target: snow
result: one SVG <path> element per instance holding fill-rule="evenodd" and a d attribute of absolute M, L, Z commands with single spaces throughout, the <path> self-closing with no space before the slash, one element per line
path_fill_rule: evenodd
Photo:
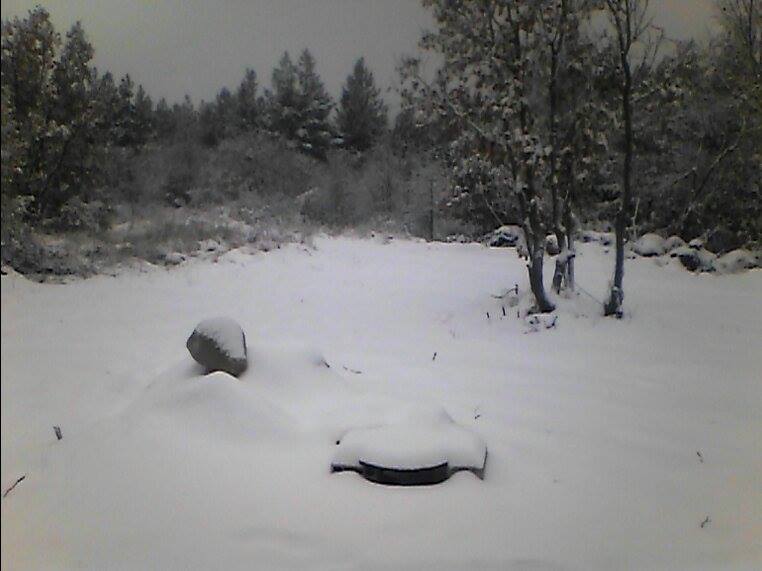
<path fill-rule="evenodd" d="M 150 267 L 58 285 L 33 283 L 13 274 L 2 277 L 1 358 L 2 489 L 7 490 L 22 474 L 27 476 L 2 501 L 2 569 L 372 569 L 701 570 L 762 568 L 762 435 L 761 270 L 729 275 L 689 273 L 675 259 L 663 268 L 645 257 L 626 261 L 624 319 L 603 319 L 596 301 L 605 298 L 614 258 L 597 243 L 577 244 L 576 272 L 583 294 L 572 299 L 558 298 L 557 325 L 526 334 L 527 322 L 515 312 L 528 305 L 526 266 L 510 250 L 471 245 L 320 237 L 312 249 L 295 244 L 255 257 L 239 251 L 166 269 Z M 465 471 L 436 486 L 404 488 L 374 485 L 353 472 L 330 474 L 336 441 L 351 432 L 420 420 L 423 428 L 445 421 L 444 415 L 485 442 L 490 453 L 484 481 Z M 205 376 L 183 346 L 189 332 L 206 315 L 229 315 L 245 329 L 251 366 L 237 381 L 221 372 Z M 503 314 L 500 293 L 519 283 L 520 303 Z M 52 427 L 60 425 L 64 439 L 57 441 Z"/>

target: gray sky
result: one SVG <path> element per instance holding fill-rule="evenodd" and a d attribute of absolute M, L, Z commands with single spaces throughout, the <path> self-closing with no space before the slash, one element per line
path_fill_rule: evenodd
<path fill-rule="evenodd" d="M 110 70 L 117 77 L 128 73 L 156 99 L 164 96 L 171 102 L 179 100 L 188 92 L 196 103 L 201 99 L 212 99 L 221 86 L 236 88 L 247 66 L 256 69 L 262 84 L 268 85 L 271 70 L 286 49 L 294 56 L 308 46 L 316 58 L 319 72 L 330 92 L 336 96 L 357 57 L 364 56 L 381 88 L 394 84 L 396 62 L 400 55 L 413 52 L 422 29 L 431 26 L 431 19 L 418 0 L 168 0 L 147 1 L 127 0 L 69 0 L 47 1 L 3 0 L 1 6 L 2 18 L 22 16 L 37 3 L 49 9 L 58 31 L 64 33 L 75 20 L 81 20 L 95 48 L 95 63 L 102 70 Z M 677 38 L 704 37 L 713 23 L 712 0 L 652 0 L 656 23 L 662 25 L 670 36 Z"/>

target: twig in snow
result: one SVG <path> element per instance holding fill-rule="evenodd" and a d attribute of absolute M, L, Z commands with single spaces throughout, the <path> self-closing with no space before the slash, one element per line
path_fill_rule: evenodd
<path fill-rule="evenodd" d="M 490 319 L 490 315 L 489 312 L 486 312 L 486 316 L 488 320 Z"/>
<path fill-rule="evenodd" d="M 501 306 L 502 312 L 503 317 L 506 317 L 506 311 L 504 306 Z"/>
<path fill-rule="evenodd" d="M 700 462 L 703 463 L 704 461 L 704 459 L 702 453 L 699 451 L 696 452 Z"/>
<path fill-rule="evenodd" d="M 3 498 L 7 497 L 10 492 L 14 490 L 16 486 L 26 478 L 26 474 L 25 474 L 21 476 L 7 489 L 6 489 L 3 495 Z"/>
<path fill-rule="evenodd" d="M 705 526 L 711 522 L 711 520 L 708 515 L 702 522 L 701 521 L 700 528 L 705 528 Z"/>
<path fill-rule="evenodd" d="M 437 356 L 437 352 L 434 352 L 433 354 L 432 361 L 436 361 L 435 360 Z"/>
<path fill-rule="evenodd" d="M 354 374 L 362 374 L 362 371 L 346 367 L 347 366 L 342 366 L 344 370 Z"/>
<path fill-rule="evenodd" d="M 56 436 L 59 441 L 63 439 L 61 428 L 58 426 L 53 426 L 54 431 Z"/>

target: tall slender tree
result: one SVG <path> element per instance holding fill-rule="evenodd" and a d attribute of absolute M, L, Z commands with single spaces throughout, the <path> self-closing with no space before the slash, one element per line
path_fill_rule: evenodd
<path fill-rule="evenodd" d="M 633 94 L 639 88 L 645 74 L 648 70 L 648 63 L 652 62 L 658 50 L 658 42 L 650 42 L 648 34 L 651 29 L 649 9 L 649 0 L 605 0 L 606 11 L 613 31 L 613 43 L 612 47 L 618 78 L 619 103 L 622 121 L 623 151 L 623 162 L 620 201 L 614 224 L 615 232 L 615 268 L 608 298 L 604 305 L 604 315 L 622 317 L 624 293 L 623 285 L 626 233 L 632 216 L 633 202 L 633 191 L 632 187 L 635 133 L 633 129 L 634 123 Z M 639 46 L 641 55 L 634 53 Z"/>
<path fill-rule="evenodd" d="M 259 126 L 262 120 L 262 101 L 258 94 L 258 82 L 256 72 L 252 69 L 247 68 L 244 77 L 235 94 L 237 109 L 241 128 L 245 131 L 252 130 Z"/>
<path fill-rule="evenodd" d="M 329 118 L 334 106 L 333 102 L 317 72 L 315 59 L 309 50 L 305 49 L 300 55 L 297 72 L 299 89 L 300 128 L 297 132 L 302 148 L 310 154 L 319 158 L 325 158 L 325 154 L 333 134 Z"/>
<path fill-rule="evenodd" d="M 376 86 L 372 72 L 368 69 L 363 58 L 359 58 L 356 62 L 352 72 L 347 78 L 346 83 L 342 90 L 342 94 L 337 112 L 337 125 L 346 147 L 363 151 L 371 147 L 387 127 L 387 107 L 382 98 L 379 90 Z"/>

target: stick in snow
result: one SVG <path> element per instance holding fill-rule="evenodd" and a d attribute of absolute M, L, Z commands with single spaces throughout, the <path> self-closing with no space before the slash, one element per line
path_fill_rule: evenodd
<path fill-rule="evenodd" d="M 432 359 L 433 362 L 435 360 L 437 356 L 437 352 L 434 352 Z"/>
<path fill-rule="evenodd" d="M 700 526 L 702 529 L 705 528 L 706 525 L 711 522 L 709 516 L 705 516 L 707 517 L 701 522 Z"/>
<path fill-rule="evenodd" d="M 58 441 L 62 440 L 62 432 L 60 427 L 58 426 L 53 426 L 54 431 Z"/>
<path fill-rule="evenodd" d="M 362 374 L 362 371 L 346 367 L 347 366 L 343 366 L 343 369 L 351 373 L 356 374 Z"/>
<path fill-rule="evenodd" d="M 700 462 L 703 463 L 704 461 L 704 459 L 702 453 L 699 451 L 696 452 Z"/>
<path fill-rule="evenodd" d="M 7 497 L 9 493 L 14 490 L 16 486 L 26 478 L 26 474 L 25 474 L 20 477 L 7 489 L 6 490 L 3 495 L 3 498 Z"/>

